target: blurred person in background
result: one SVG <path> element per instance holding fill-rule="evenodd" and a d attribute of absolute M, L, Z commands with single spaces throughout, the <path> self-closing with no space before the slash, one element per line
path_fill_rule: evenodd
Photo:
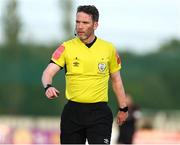
<path fill-rule="evenodd" d="M 133 140 L 134 134 L 136 130 L 136 125 L 138 124 L 136 124 L 141 115 L 140 109 L 138 105 L 134 103 L 131 95 L 127 94 L 126 93 L 126 97 L 128 109 L 128 117 L 126 121 L 123 125 L 118 127 L 119 135 L 117 141 L 118 144 L 132 144 L 133 142 Z"/>
<path fill-rule="evenodd" d="M 128 115 L 128 108 L 126 104 L 126 98 L 124 89 L 120 74 L 121 62 L 117 52 L 113 44 L 97 37 L 94 33 L 98 26 L 99 14 L 98 9 L 92 5 L 86 5 L 77 7 L 76 18 L 76 22 L 75 35 L 76 37 L 61 44 L 55 51 L 52 56 L 50 63 L 44 71 L 42 77 L 42 82 L 45 89 L 45 94 L 50 100 L 58 96 L 59 92 L 52 84 L 52 80 L 56 73 L 63 68 L 65 69 L 66 85 L 66 97 L 68 101 L 63 110 L 61 115 L 60 138 L 62 144 L 85 144 L 87 138 L 88 144 L 110 144 L 113 118 L 112 112 L 107 104 L 108 100 L 108 81 L 110 76 L 112 82 L 112 86 L 117 98 L 119 109 L 117 116 L 117 123 L 120 125 L 124 123 Z"/>

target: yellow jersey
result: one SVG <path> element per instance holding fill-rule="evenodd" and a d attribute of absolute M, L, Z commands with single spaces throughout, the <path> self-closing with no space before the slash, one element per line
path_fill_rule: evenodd
<path fill-rule="evenodd" d="M 56 49 L 52 56 L 51 60 L 61 67 L 66 67 L 66 98 L 69 100 L 82 103 L 86 103 L 107 102 L 108 100 L 108 82 L 110 74 L 116 72 L 121 68 L 121 64 L 120 59 L 117 52 L 115 48 L 111 43 L 98 38 L 89 49 L 78 37 L 65 42 Z"/>

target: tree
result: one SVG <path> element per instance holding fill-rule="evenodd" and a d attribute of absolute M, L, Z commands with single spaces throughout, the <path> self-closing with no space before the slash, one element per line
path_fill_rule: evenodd
<path fill-rule="evenodd" d="M 21 28 L 21 21 L 17 11 L 18 5 L 17 0 L 9 0 L 7 3 L 6 8 L 4 12 L 3 19 L 3 28 L 5 40 L 5 44 L 11 47 L 15 48 L 19 42 L 19 36 Z"/>
<path fill-rule="evenodd" d="M 178 53 L 176 52 L 180 51 L 180 40 L 176 38 L 174 38 L 164 43 L 160 46 L 160 52 L 171 52 Z"/>

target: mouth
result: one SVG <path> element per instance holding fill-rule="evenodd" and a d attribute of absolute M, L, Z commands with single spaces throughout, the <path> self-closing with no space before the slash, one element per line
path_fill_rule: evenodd
<path fill-rule="evenodd" d="M 83 32 L 78 32 L 78 35 L 81 36 L 85 33 Z"/>

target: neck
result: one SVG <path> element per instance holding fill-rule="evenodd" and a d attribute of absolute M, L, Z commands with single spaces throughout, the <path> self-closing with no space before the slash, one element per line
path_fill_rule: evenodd
<path fill-rule="evenodd" d="M 94 38 L 95 40 L 95 35 L 94 34 L 92 35 L 86 39 L 82 40 L 81 40 L 84 44 L 88 44 L 92 42 L 93 42 Z"/>

